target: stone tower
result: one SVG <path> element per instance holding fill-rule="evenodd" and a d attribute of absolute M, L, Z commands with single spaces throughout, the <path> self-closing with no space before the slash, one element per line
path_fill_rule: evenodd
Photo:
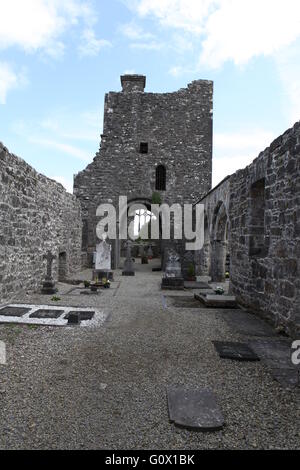
<path fill-rule="evenodd" d="M 97 224 L 96 209 L 100 203 L 112 202 L 117 209 L 119 196 L 127 196 L 129 202 L 133 201 L 151 203 L 153 192 L 160 192 L 161 201 L 169 204 L 178 203 L 182 204 L 196 202 L 211 189 L 212 169 L 213 81 L 197 80 L 177 92 L 167 93 L 145 93 L 146 77 L 141 75 L 126 75 L 121 77 L 122 92 L 109 92 L 105 97 L 104 128 L 99 151 L 90 165 L 74 177 L 74 193 L 81 202 L 83 214 L 83 244 L 82 251 L 87 254 L 87 260 L 89 265 L 97 242 L 95 229 Z M 114 253 L 114 268 L 118 263 L 118 256 Z"/>

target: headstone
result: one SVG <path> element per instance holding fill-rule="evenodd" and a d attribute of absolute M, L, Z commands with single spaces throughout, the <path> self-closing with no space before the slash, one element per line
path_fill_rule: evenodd
<path fill-rule="evenodd" d="M 176 425 L 195 430 L 202 431 L 216 431 L 222 429 L 225 423 L 220 409 L 218 405 L 214 394 L 208 390 L 199 390 L 187 389 L 183 387 L 173 387 L 168 389 L 167 394 L 168 398 L 169 416 L 171 421 Z"/>
<path fill-rule="evenodd" d="M 184 279 L 182 275 L 180 259 L 179 255 L 177 254 L 175 250 L 169 249 L 168 254 L 165 271 L 164 276 L 162 280 L 162 289 L 175 290 L 184 290 Z"/>
<path fill-rule="evenodd" d="M 147 264 L 149 263 L 148 258 L 148 257 L 145 253 L 145 246 L 143 245 L 141 245 L 140 248 L 141 264 Z"/>
<path fill-rule="evenodd" d="M 53 262 L 56 257 L 49 251 L 43 258 L 46 259 L 47 263 L 47 270 L 45 279 L 43 283 L 42 294 L 47 295 L 52 295 L 56 293 L 57 293 L 58 289 L 55 287 L 55 283 L 52 276 L 52 266 Z"/>
<path fill-rule="evenodd" d="M 95 269 L 101 271 L 107 271 L 111 270 L 111 246 L 105 241 L 107 240 L 103 240 L 100 244 L 97 245 L 96 250 L 96 256 Z"/>
<path fill-rule="evenodd" d="M 96 246 L 95 265 L 95 269 L 93 275 L 94 281 L 96 278 L 100 280 L 104 278 L 109 280 L 113 280 L 113 273 L 111 269 L 111 246 L 104 238 L 103 241 Z"/>
<path fill-rule="evenodd" d="M 149 259 L 152 259 L 154 255 L 153 252 L 152 247 L 150 244 L 148 250 L 147 255 Z"/>
<path fill-rule="evenodd" d="M 129 239 L 126 243 L 126 259 L 124 264 L 124 268 L 122 274 L 124 276 L 135 276 L 134 266 L 133 264 L 131 252 L 132 244 L 130 240 Z"/>
<path fill-rule="evenodd" d="M 229 342 L 225 342 L 213 341 L 216 350 L 221 358 L 223 358 L 241 361 L 259 361 L 259 357 L 254 352 L 247 344 L 241 343 Z"/>

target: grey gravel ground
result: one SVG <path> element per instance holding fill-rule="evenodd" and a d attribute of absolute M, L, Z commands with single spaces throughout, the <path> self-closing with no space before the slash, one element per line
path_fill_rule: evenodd
<path fill-rule="evenodd" d="M 285 389 L 271 377 L 266 366 L 261 363 L 244 363 L 222 360 L 217 356 L 212 340 L 244 340 L 244 337 L 233 332 L 224 320 L 227 310 L 192 309 L 164 308 L 159 284 L 162 273 L 152 273 L 150 266 L 139 266 L 136 278 L 123 278 L 118 274 L 112 288 L 97 296 L 61 295 L 71 290 L 70 286 L 60 286 L 61 302 L 54 305 L 96 306 L 109 316 L 103 326 L 95 328 L 65 328 L 0 325 L 0 340 L 7 342 L 8 364 L 0 367 L 0 449 L 231 449 L 300 449 L 300 435 L 299 389 Z M 180 384 L 208 388 L 215 392 L 227 425 L 222 431 L 211 433 L 198 433 L 177 428 L 169 422 L 166 395 L 166 386 Z M 13 301 L 47 303 L 47 299 L 38 295 L 17 298 Z M 193 295 L 191 291 L 177 295 Z M 87 277 L 88 273 L 83 273 L 81 279 Z"/>

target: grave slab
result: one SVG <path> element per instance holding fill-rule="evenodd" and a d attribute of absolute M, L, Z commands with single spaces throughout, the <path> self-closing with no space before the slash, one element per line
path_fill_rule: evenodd
<path fill-rule="evenodd" d="M 162 283 L 161 286 L 162 290 L 184 290 L 184 280 L 183 278 L 169 277 L 165 277 L 162 279 Z"/>
<path fill-rule="evenodd" d="M 48 326 L 63 327 L 68 325 L 68 314 L 72 313 L 76 315 L 80 318 L 80 327 L 98 326 L 102 325 L 107 318 L 107 315 L 97 309 L 92 308 L 64 306 L 35 305 L 23 304 L 12 304 L 8 305 L 0 305 L 0 310 L 6 308 L 24 308 L 28 312 L 19 317 L 7 315 L 8 316 L 0 316 L 0 324 L 7 324 L 11 323 L 16 324 Z M 50 318 L 49 316 L 48 311 L 52 312 Z M 42 315 L 40 311 L 44 312 Z"/>
<path fill-rule="evenodd" d="M 253 314 L 240 310 L 236 312 L 229 312 L 223 317 L 229 326 L 231 328 L 238 333 L 245 335 L 251 336 L 266 337 L 275 337 L 275 332 L 271 326 Z"/>
<path fill-rule="evenodd" d="M 68 324 L 71 325 L 79 325 L 81 320 L 78 312 L 71 312 L 64 318 L 68 317 Z"/>
<path fill-rule="evenodd" d="M 288 387 L 292 388 L 299 387 L 300 389 L 300 370 L 292 369 L 273 368 L 272 370 L 271 368 L 271 373 L 274 379 L 278 381 L 283 387 Z"/>
<path fill-rule="evenodd" d="M 209 294 L 205 295 L 199 294 L 195 294 L 195 299 L 199 301 L 209 308 L 237 308 L 236 298 L 235 296 L 221 295 L 217 295 Z"/>
<path fill-rule="evenodd" d="M 259 357 L 257 355 L 248 345 L 244 343 L 230 342 L 225 342 L 213 341 L 214 346 L 220 357 L 226 359 L 230 359 L 240 361 L 259 361 Z"/>
<path fill-rule="evenodd" d="M 76 314 L 74 315 L 79 315 L 80 321 L 85 321 L 90 320 L 94 317 L 95 313 L 94 311 L 71 311 L 63 318 L 69 319 L 70 316 Z"/>
<path fill-rule="evenodd" d="M 253 340 L 249 343 L 251 347 L 256 353 L 269 367 L 274 368 L 292 369 L 293 367 L 291 359 L 292 350 L 291 346 L 293 341 L 285 340 Z"/>
<path fill-rule="evenodd" d="M 44 319 L 47 318 L 52 319 L 56 319 L 61 316 L 64 312 L 64 310 L 59 310 L 45 309 L 41 309 L 34 312 L 30 315 L 30 318 Z"/>
<path fill-rule="evenodd" d="M 279 340 L 271 339 L 269 340 L 254 340 L 250 342 L 250 345 L 263 362 L 269 367 L 269 370 L 273 378 L 279 382 L 284 387 L 299 387 L 300 383 L 300 366 L 294 366 L 291 359 L 292 351 L 292 340 Z"/>
<path fill-rule="evenodd" d="M 170 387 L 167 391 L 168 404 L 170 421 L 175 423 L 175 425 L 198 431 L 216 431 L 222 429 L 225 423 L 220 409 L 217 403 L 215 395 L 210 390 L 198 390 L 188 389 L 184 387 Z"/>
<path fill-rule="evenodd" d="M 30 309 L 22 307 L 5 307 L 0 309 L 0 316 L 20 317 L 21 317 L 30 311 Z"/>

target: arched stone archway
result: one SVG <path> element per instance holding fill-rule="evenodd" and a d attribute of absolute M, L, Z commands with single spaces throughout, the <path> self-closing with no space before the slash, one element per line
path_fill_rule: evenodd
<path fill-rule="evenodd" d="M 199 251 L 195 252 L 195 256 L 196 274 L 200 276 L 209 276 L 210 272 L 211 256 L 211 247 L 210 236 L 209 221 L 207 213 L 205 211 L 204 218 L 204 243 L 203 248 Z"/>
<path fill-rule="evenodd" d="M 154 215 L 151 211 L 151 206 L 152 202 L 150 199 L 142 197 L 133 197 L 127 201 L 127 207 L 124 208 L 123 212 L 118 214 L 118 218 L 117 222 L 118 226 L 118 238 L 115 245 L 116 259 L 116 265 L 120 268 L 120 261 L 122 256 L 125 256 L 126 248 L 126 240 L 120 238 L 120 224 L 123 223 L 127 228 L 127 235 L 130 224 L 136 225 L 136 219 L 140 217 L 142 221 L 138 229 L 142 235 L 142 240 L 145 235 L 145 241 L 147 246 L 147 238 L 151 248 L 151 256 L 158 258 L 161 256 L 161 239 L 155 240 L 151 240 L 151 224 L 149 227 L 149 223 Z M 141 255 L 141 253 L 147 255 L 147 252 L 144 253 L 144 249 L 140 250 L 138 245 L 133 248 L 133 256 L 136 257 Z M 159 225 L 159 235 L 161 235 L 161 222 Z M 138 232 L 131 235 L 138 236 Z M 123 221 L 127 217 L 127 223 Z"/>
<path fill-rule="evenodd" d="M 211 261 L 210 274 L 213 282 L 222 282 L 225 280 L 226 268 L 228 265 L 228 255 L 229 257 L 228 248 L 229 221 L 226 209 L 224 203 L 220 200 L 214 211 L 212 223 L 211 244 Z"/>

